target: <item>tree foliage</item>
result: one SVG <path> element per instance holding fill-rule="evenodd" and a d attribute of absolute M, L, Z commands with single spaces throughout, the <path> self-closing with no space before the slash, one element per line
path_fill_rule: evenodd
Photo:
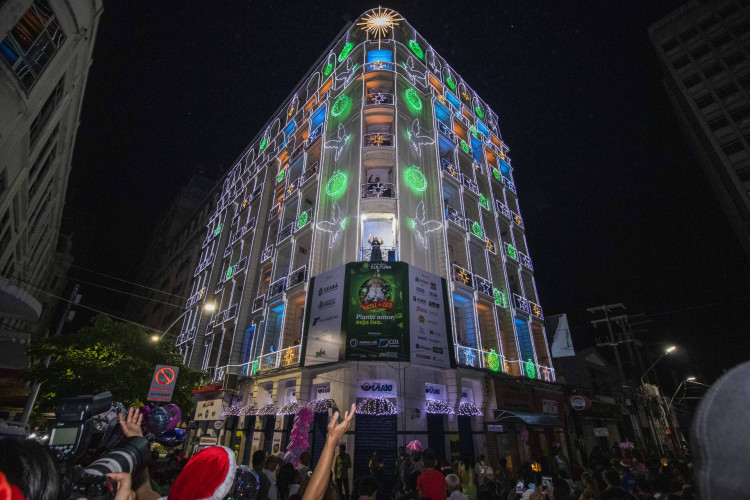
<path fill-rule="evenodd" d="M 57 402 L 67 397 L 111 391 L 115 401 L 119 401 L 127 406 L 145 403 L 155 365 L 159 364 L 178 366 L 179 370 L 172 401 L 180 406 L 184 415 L 189 415 L 194 406 L 191 390 L 199 386 L 205 373 L 184 367 L 173 343 L 167 340 L 153 342 L 147 329 L 130 323 L 118 322 L 105 315 L 99 315 L 92 319 L 91 324 L 72 334 L 47 338 L 30 345 L 27 353 L 38 362 L 21 371 L 22 378 L 31 382 L 41 382 L 41 388 L 35 412 L 54 412 Z M 43 360 L 50 355 L 49 365 L 45 368 Z"/>

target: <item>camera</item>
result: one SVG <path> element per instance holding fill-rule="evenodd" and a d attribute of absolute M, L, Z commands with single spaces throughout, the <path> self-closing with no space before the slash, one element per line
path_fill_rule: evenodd
<path fill-rule="evenodd" d="M 57 457 L 63 482 L 65 498 L 76 498 L 85 497 L 91 500 L 113 498 L 116 491 L 116 485 L 106 474 L 112 472 L 138 473 L 146 465 L 151 456 L 147 439 L 139 436 L 125 438 L 119 426 L 119 414 L 126 411 L 122 403 L 114 402 L 111 392 L 107 391 L 96 395 L 84 395 L 64 399 L 58 405 L 56 410 L 57 424 L 52 428 L 48 446 Z"/>

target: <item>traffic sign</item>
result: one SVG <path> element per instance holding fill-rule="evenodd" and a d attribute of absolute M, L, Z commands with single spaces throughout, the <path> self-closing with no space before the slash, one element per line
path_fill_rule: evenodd
<path fill-rule="evenodd" d="M 147 399 L 149 401 L 170 402 L 174 389 L 179 368 L 175 366 L 157 365 L 153 375 Z"/>

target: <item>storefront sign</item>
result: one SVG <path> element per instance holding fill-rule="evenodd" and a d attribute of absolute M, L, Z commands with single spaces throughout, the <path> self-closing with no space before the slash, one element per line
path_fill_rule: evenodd
<path fill-rule="evenodd" d="M 569 403 L 572 408 L 577 411 L 582 411 L 590 407 L 591 403 L 589 399 L 583 396 L 579 395 L 574 395 L 569 398 Z"/>
<path fill-rule="evenodd" d="M 224 422 L 223 420 L 216 420 L 213 425 L 216 430 L 219 430 L 223 428 Z"/>
<path fill-rule="evenodd" d="M 372 398 L 376 397 L 393 398 L 397 398 L 397 388 L 396 381 L 391 379 L 365 379 L 359 381 L 357 385 L 357 398 Z"/>
<path fill-rule="evenodd" d="M 443 280 L 438 276 L 413 266 L 409 266 L 408 280 L 410 343 L 410 362 L 445 368 L 450 368 L 450 355 L 446 317 L 446 307 L 447 303 L 443 288 Z"/>
<path fill-rule="evenodd" d="M 542 401 L 542 411 L 544 414 L 556 416 L 558 415 L 558 406 L 557 401 L 544 399 Z"/>
<path fill-rule="evenodd" d="M 304 365 L 308 366 L 339 361 L 339 351 L 344 304 L 344 291 L 346 266 L 340 266 L 328 272 L 312 278 L 309 286 L 310 294 L 308 312 L 306 320 L 306 344 Z"/>
<path fill-rule="evenodd" d="M 330 382 L 324 382 L 326 383 L 313 384 L 312 389 L 312 394 L 311 399 L 331 399 L 331 391 Z"/>
<path fill-rule="evenodd" d="M 429 401 L 432 400 L 437 400 L 445 402 L 447 401 L 447 393 L 446 386 L 439 384 L 425 383 L 425 400 Z"/>
<path fill-rule="evenodd" d="M 605 427 L 594 427 L 593 430 L 595 437 L 607 437 L 609 436 L 608 429 Z"/>
<path fill-rule="evenodd" d="M 199 421 L 206 421 L 224 419 L 221 415 L 223 411 L 223 403 L 222 399 L 214 399 L 210 400 L 201 401 L 197 403 L 196 412 L 194 420 Z"/>
<path fill-rule="evenodd" d="M 218 437 L 201 437 L 199 441 L 199 446 L 212 446 L 217 445 L 218 441 Z"/>
<path fill-rule="evenodd" d="M 260 449 L 260 446 L 261 432 L 254 432 L 253 435 L 252 440 L 252 444 L 251 449 L 254 451 Z"/>
<path fill-rule="evenodd" d="M 497 424 L 488 424 L 487 427 L 487 431 L 490 432 L 504 432 L 504 428 L 503 425 Z"/>
<path fill-rule="evenodd" d="M 469 403 L 474 404 L 474 398 L 473 389 L 468 387 L 463 387 L 462 389 L 460 402 L 465 402 Z"/>

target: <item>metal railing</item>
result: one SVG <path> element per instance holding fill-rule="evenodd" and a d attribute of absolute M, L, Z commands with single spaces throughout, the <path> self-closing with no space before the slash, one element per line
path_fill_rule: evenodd
<path fill-rule="evenodd" d="M 396 255 L 396 247 L 379 246 L 380 254 L 380 258 L 377 258 L 377 255 L 373 255 L 373 248 L 361 248 L 360 253 L 360 261 L 365 262 L 392 262 L 397 260 Z"/>
<path fill-rule="evenodd" d="M 372 183 L 365 183 L 361 185 L 361 194 L 362 198 L 396 198 L 396 188 L 395 184 L 378 182 L 374 182 Z"/>
<path fill-rule="evenodd" d="M 394 135 L 389 133 L 371 133 L 363 135 L 363 143 L 364 147 L 393 147 L 395 144 Z"/>
<path fill-rule="evenodd" d="M 394 71 L 395 64 L 391 62 L 380 61 L 380 62 L 365 63 L 365 71 L 382 71 L 380 70 Z"/>
<path fill-rule="evenodd" d="M 378 92 L 372 92 L 367 94 L 365 102 L 365 106 L 388 105 L 394 105 L 394 96 L 392 93 Z"/>
<path fill-rule="evenodd" d="M 450 175 L 456 179 L 460 181 L 461 179 L 461 175 L 458 169 L 450 162 L 446 158 L 441 158 L 441 164 L 442 170 L 446 172 Z"/>

